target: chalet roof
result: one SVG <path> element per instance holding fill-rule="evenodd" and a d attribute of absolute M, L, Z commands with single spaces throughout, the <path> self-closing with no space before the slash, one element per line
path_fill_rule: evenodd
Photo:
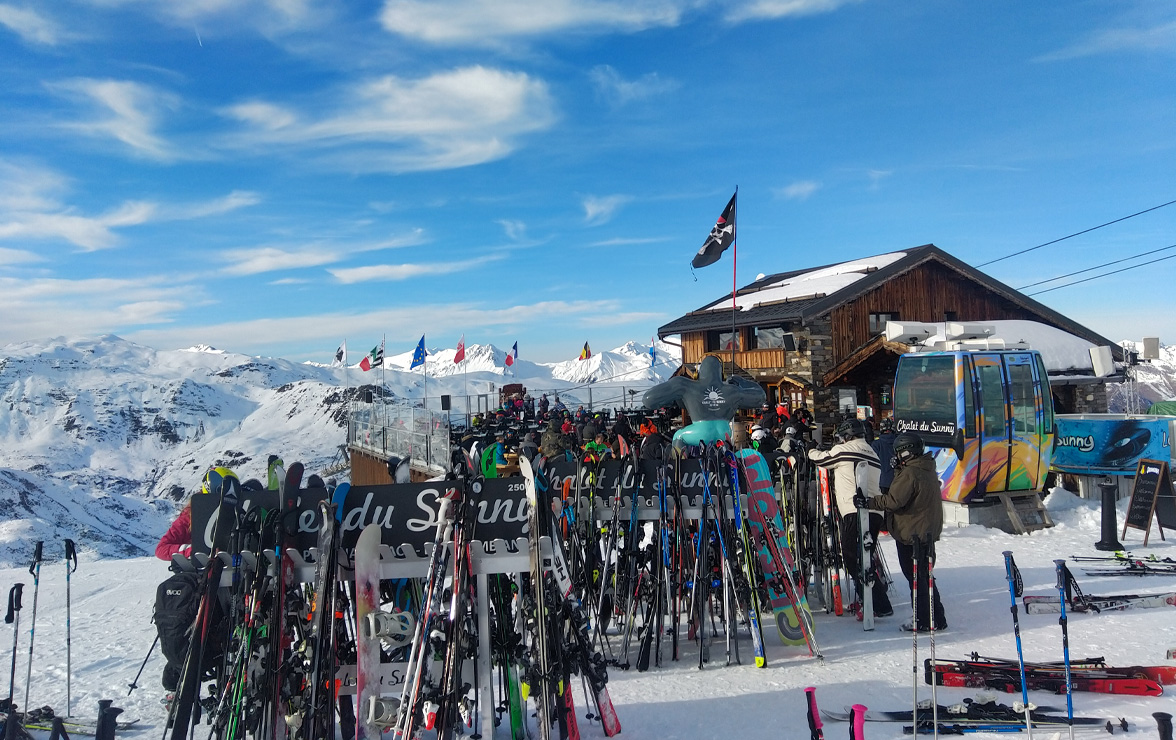
<path fill-rule="evenodd" d="M 816 267 L 764 276 L 739 289 L 736 301 L 739 309 L 735 321 L 737 326 L 769 325 L 786 321 L 806 321 L 825 315 L 835 308 L 856 299 L 883 283 L 928 262 L 936 262 L 995 293 L 1048 323 L 1100 346 L 1110 346 L 1117 359 L 1121 359 L 1121 349 L 1117 344 L 958 259 L 932 244 L 928 244 L 906 250 Z M 728 294 L 658 328 L 658 338 L 688 332 L 729 329 L 732 325 L 731 298 Z M 971 320 L 983 320 L 983 317 L 967 317 Z"/>

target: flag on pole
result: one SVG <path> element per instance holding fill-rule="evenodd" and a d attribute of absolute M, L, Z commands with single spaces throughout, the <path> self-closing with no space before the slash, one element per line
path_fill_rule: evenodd
<path fill-rule="evenodd" d="M 649 349 L 649 354 L 651 358 L 651 363 L 650 367 L 655 366 L 657 358 L 655 345 L 656 337 L 652 337 Z"/>
<path fill-rule="evenodd" d="M 360 366 L 363 371 L 368 371 L 374 367 L 382 367 L 384 359 L 384 348 L 385 350 L 384 339 L 380 344 L 373 348 L 369 354 L 361 361 Z"/>
<path fill-rule="evenodd" d="M 338 348 L 336 352 L 332 367 L 346 367 L 346 340 L 344 340 Z"/>
<path fill-rule="evenodd" d="M 509 367 L 514 365 L 518 355 L 517 340 L 513 346 L 510 352 L 507 353 L 504 362 L 505 366 Z"/>
<path fill-rule="evenodd" d="M 454 363 L 461 363 L 465 358 L 464 332 L 460 338 L 454 358 Z"/>
<path fill-rule="evenodd" d="M 583 360 L 589 359 L 592 355 L 591 350 L 587 341 L 586 341 L 578 359 Z"/>
<path fill-rule="evenodd" d="M 414 352 L 411 364 L 410 365 L 410 370 L 422 365 L 425 363 L 425 358 L 427 353 L 425 349 L 425 337 L 423 334 Z"/>
<path fill-rule="evenodd" d="M 708 266 L 718 261 L 723 253 L 735 240 L 736 198 L 737 193 L 732 196 L 704 243 L 692 260 L 691 267 L 698 268 Z"/>

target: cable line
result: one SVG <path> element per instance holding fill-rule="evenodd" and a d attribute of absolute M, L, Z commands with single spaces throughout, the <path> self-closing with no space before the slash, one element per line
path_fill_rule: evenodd
<path fill-rule="evenodd" d="M 1027 288 L 1052 282 L 1123 262 L 1140 257 L 1176 248 L 1176 244 L 1165 247 L 1148 251 L 1088 268 L 1034 283 L 1019 287 L 1017 290 L 1021 291 Z"/>
<path fill-rule="evenodd" d="M 1165 203 L 1099 225 L 1029 248 L 1022 250 L 980 264 L 975 267 L 982 267 L 1042 248 L 1083 234 L 1156 210 L 1176 203 L 1176 199 Z"/>
<path fill-rule="evenodd" d="M 1032 296 L 1075 285 L 1130 270 L 1171 259 L 1176 258 L 1176 255 L 1168 255 L 1170 256 L 1160 258 L 1128 267 L 1076 281 L 1062 285 L 1028 294 Z"/>

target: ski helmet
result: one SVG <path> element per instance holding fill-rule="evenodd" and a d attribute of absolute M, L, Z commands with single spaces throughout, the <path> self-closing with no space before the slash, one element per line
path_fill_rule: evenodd
<path fill-rule="evenodd" d="M 879 433 L 891 432 L 895 432 L 895 423 L 893 418 L 887 417 L 881 419 L 878 424 Z"/>
<path fill-rule="evenodd" d="M 893 443 L 895 467 L 900 467 L 915 458 L 922 456 L 925 451 L 924 444 L 920 436 L 912 432 L 904 432 L 897 435 Z"/>
<path fill-rule="evenodd" d="M 849 418 L 840 423 L 836 429 L 835 435 L 844 440 L 850 440 L 856 438 L 865 438 L 865 428 L 863 423 L 859 420 L 855 418 Z"/>

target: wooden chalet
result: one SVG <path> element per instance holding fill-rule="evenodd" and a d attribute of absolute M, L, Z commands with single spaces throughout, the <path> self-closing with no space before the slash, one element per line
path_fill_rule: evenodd
<path fill-rule="evenodd" d="M 1110 346 L 1117 361 L 1123 353 L 1115 343 L 930 244 L 903 251 L 762 277 L 738 290 L 733 318 L 731 293 L 658 328 L 659 339 L 680 335 L 685 370 L 693 371 L 705 356 L 714 355 L 729 364 L 734 343 L 735 372 L 758 382 L 768 391 L 769 400 L 787 399 L 792 407 L 809 406 L 819 420 L 833 420 L 847 397 L 872 408 L 875 416 L 889 415 L 891 386 L 899 356 L 911 350 L 907 345 L 886 340 L 882 333 L 887 321 L 935 322 L 954 321 L 979 322 L 1012 319 L 1029 320 L 1049 325 L 1099 346 Z M 1069 376 L 1064 382 L 1051 382 L 1059 412 L 1081 413 L 1106 412 L 1105 378 Z"/>

